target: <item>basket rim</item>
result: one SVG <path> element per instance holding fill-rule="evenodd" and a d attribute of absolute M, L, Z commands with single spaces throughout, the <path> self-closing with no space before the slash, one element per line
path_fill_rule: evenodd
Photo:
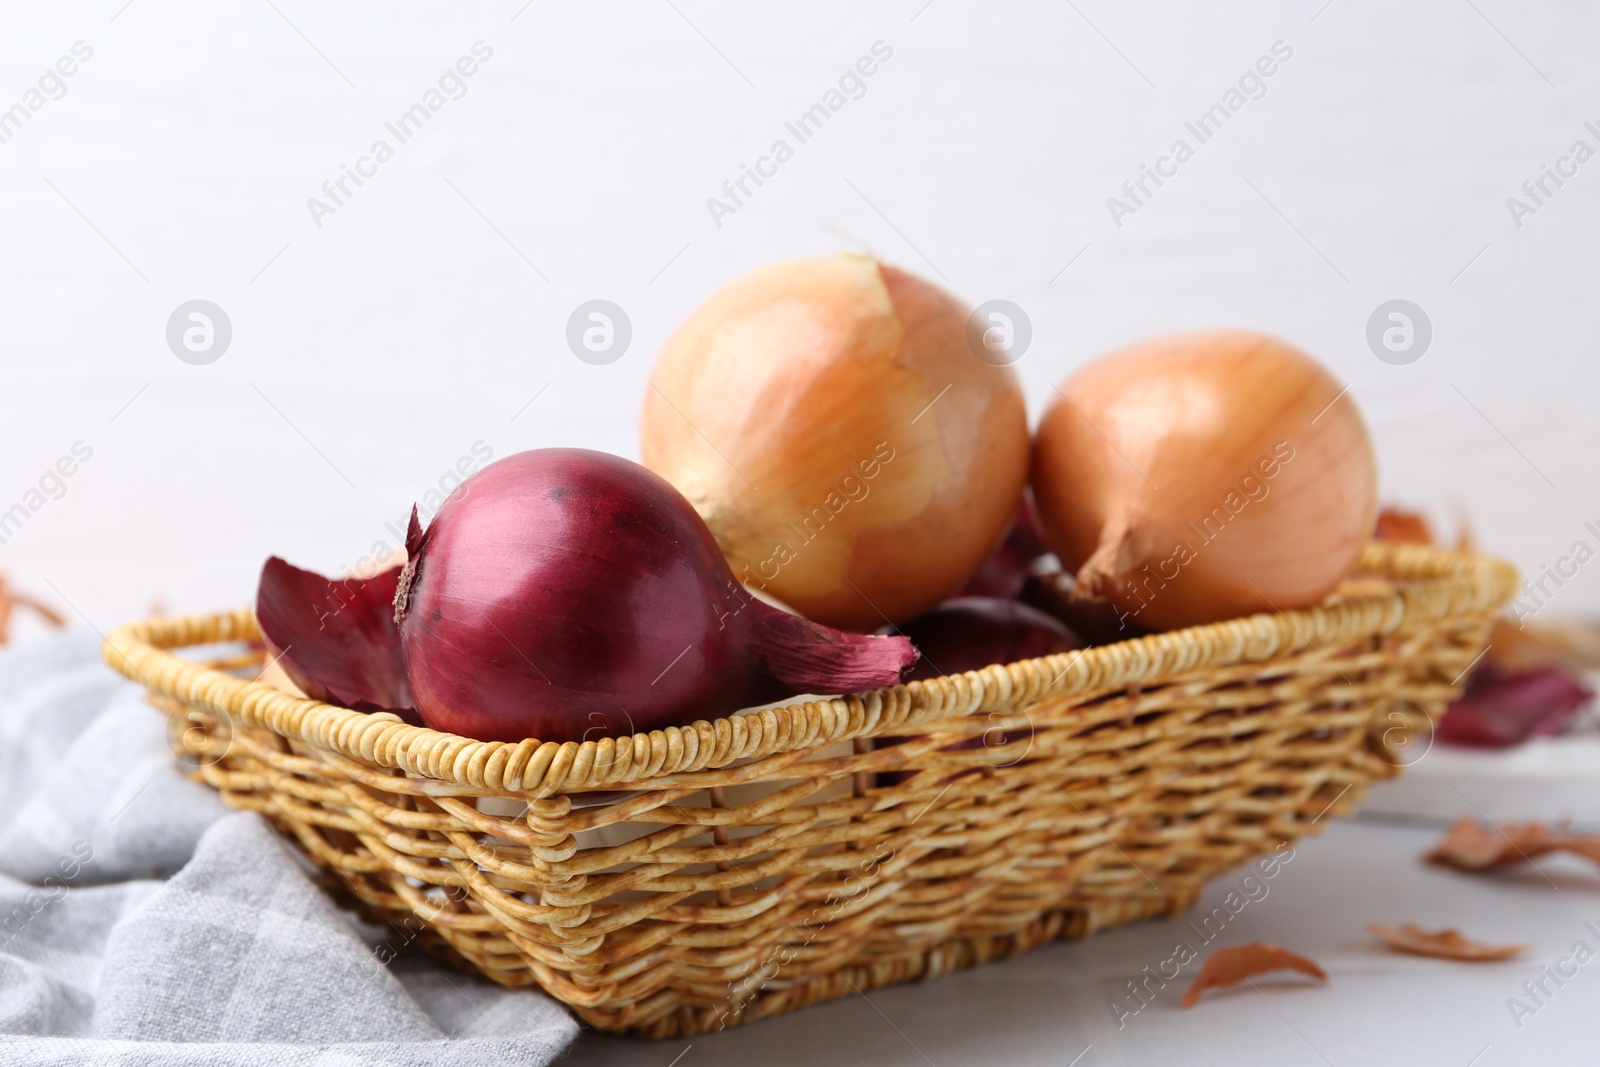
<path fill-rule="evenodd" d="M 365 713 L 303 698 L 178 657 L 172 649 L 210 643 L 260 639 L 253 610 L 150 619 L 124 624 L 105 637 L 101 656 L 117 672 L 159 694 L 362 763 L 436 781 L 447 791 L 534 799 L 611 788 L 664 787 L 672 776 L 724 767 L 736 761 L 801 751 L 918 724 L 1018 706 L 1097 689 L 1144 682 L 1181 671 L 1265 661 L 1330 643 L 1488 613 L 1506 602 L 1516 591 L 1518 573 L 1510 564 L 1492 557 L 1413 544 L 1372 542 L 1363 550 L 1357 573 L 1409 582 L 1393 592 L 1366 594 L 1306 609 L 1263 613 L 874 691 L 745 712 L 624 737 L 579 742 L 481 741 L 405 723 L 391 713 Z"/>

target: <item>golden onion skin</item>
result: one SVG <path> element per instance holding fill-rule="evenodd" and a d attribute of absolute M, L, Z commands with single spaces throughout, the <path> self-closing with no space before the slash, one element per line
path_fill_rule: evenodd
<path fill-rule="evenodd" d="M 1026 480 L 1029 444 L 1024 401 L 1013 371 L 980 360 L 966 345 L 968 308 L 940 288 L 869 257 L 848 254 L 786 261 L 758 268 L 717 291 L 685 320 L 659 355 L 641 419 L 643 462 L 678 488 L 704 517 L 741 580 L 817 621 L 844 629 L 864 630 L 920 615 L 958 588 L 1005 535 L 1017 512 Z"/>
<path fill-rule="evenodd" d="M 1374 526 L 1378 483 L 1370 438 L 1353 400 L 1320 364 L 1281 340 L 1248 331 L 1210 329 L 1142 341 L 1100 358 L 1069 377 L 1037 427 L 1030 480 L 1045 538 L 1085 595 L 1110 601 L 1143 626 L 1161 630 L 1316 604 L 1350 574 Z"/>

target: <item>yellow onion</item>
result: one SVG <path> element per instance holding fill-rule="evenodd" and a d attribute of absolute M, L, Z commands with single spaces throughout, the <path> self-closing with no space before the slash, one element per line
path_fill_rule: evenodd
<path fill-rule="evenodd" d="M 906 272 L 857 254 L 791 260 L 759 268 L 719 290 L 689 316 L 664 348 L 653 373 L 641 423 L 644 463 L 678 488 L 704 517 L 741 580 L 819 622 L 845 629 L 868 629 L 920 615 L 961 586 L 1003 538 L 1017 513 L 1026 479 L 1028 438 L 1023 397 L 1011 368 L 984 362 L 967 346 L 968 309 L 950 294 Z"/>
<path fill-rule="evenodd" d="M 1220 330 L 1178 334 L 1137 343 L 1095 361 L 1066 380 L 1037 430 L 1031 484 L 1047 544 L 1076 575 L 1075 591 L 1092 599 L 1109 600 L 1134 621 L 1151 629 L 1172 629 L 1255 613 L 1309 606 L 1323 599 L 1349 574 L 1375 523 L 1376 471 L 1368 434 L 1358 411 L 1337 380 L 1307 355 L 1277 339 L 1246 331 Z"/>

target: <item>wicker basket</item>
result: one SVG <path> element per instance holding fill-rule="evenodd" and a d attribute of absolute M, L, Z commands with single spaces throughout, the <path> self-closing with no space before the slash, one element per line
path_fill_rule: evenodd
<path fill-rule="evenodd" d="M 1363 576 L 1317 609 L 1256 616 L 854 696 L 746 713 L 625 738 L 580 743 L 479 742 L 295 697 L 237 675 L 259 671 L 260 654 L 204 665 L 168 649 L 258 639 L 251 612 L 146 621 L 118 629 L 104 645 L 109 664 L 147 687 L 168 716 L 175 748 L 231 806 L 264 812 L 370 912 L 508 986 L 539 985 L 595 1027 L 657 1037 L 690 1035 L 884 985 L 928 977 L 1190 905 L 1206 880 L 1315 829 L 1323 815 L 1347 811 L 1371 781 L 1397 774 L 1396 730 L 1440 713 L 1485 645 L 1490 614 L 1514 592 L 1515 571 L 1492 559 L 1407 545 L 1372 545 L 1363 558 Z"/>

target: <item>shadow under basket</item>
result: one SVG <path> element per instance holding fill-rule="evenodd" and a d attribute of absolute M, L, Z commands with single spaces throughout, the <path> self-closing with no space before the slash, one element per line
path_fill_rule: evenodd
<path fill-rule="evenodd" d="M 1498 560 L 1412 545 L 1375 544 L 1364 552 L 1361 575 L 1315 609 L 1259 615 L 842 698 L 822 699 L 594 743 L 480 742 L 293 696 L 258 682 L 260 651 L 202 663 L 170 650 L 260 639 L 252 612 L 149 620 L 115 630 L 103 648 L 110 665 L 150 690 L 180 757 L 232 807 L 263 812 L 396 937 L 446 951 L 505 987 L 539 986 L 597 1028 L 659 1038 L 697 1034 L 886 985 L 926 978 L 1189 906 L 1207 880 L 1325 825 L 1426 747 L 1429 728 L 1485 646 L 1490 615 L 1515 591 L 1516 572 Z"/>

